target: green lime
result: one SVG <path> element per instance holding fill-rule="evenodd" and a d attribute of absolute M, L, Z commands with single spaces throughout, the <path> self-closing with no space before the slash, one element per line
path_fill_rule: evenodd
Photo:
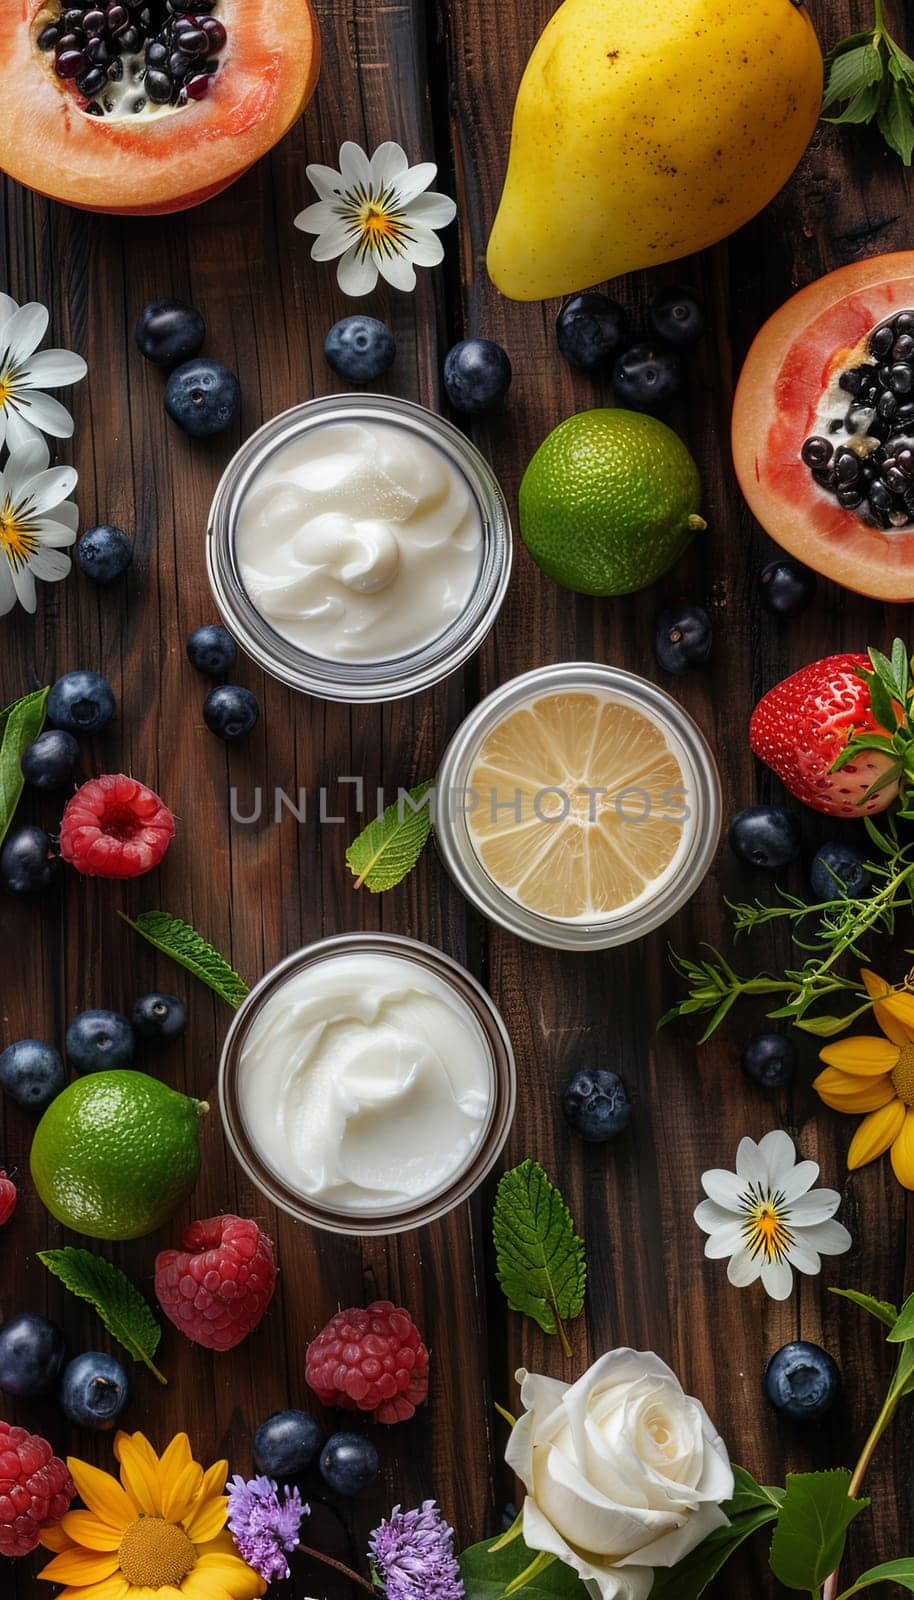
<path fill-rule="evenodd" d="M 605 596 L 632 593 L 656 581 L 682 554 L 695 532 L 707 526 L 699 515 L 700 481 L 697 466 L 679 436 L 655 417 L 620 409 L 595 409 L 569 417 L 549 434 L 531 459 L 521 484 L 519 499 L 521 535 L 535 562 L 560 584 L 580 593 Z"/>
<path fill-rule="evenodd" d="M 51 1102 L 37 1126 L 31 1149 L 31 1173 L 40 1199 L 55 1218 L 74 1231 L 96 1238 L 123 1240 L 144 1236 L 164 1223 L 192 1189 L 199 1171 L 198 1124 L 208 1105 L 185 1096 L 144 1073 L 125 1069 L 94 1073 L 74 1081 Z"/>

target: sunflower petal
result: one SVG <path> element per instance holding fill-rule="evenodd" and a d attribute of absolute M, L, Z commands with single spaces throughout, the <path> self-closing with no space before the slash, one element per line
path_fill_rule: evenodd
<path fill-rule="evenodd" d="M 914 1190 L 914 1109 L 906 1111 L 903 1125 L 891 1148 L 891 1163 L 897 1179 L 906 1189 Z"/>
<path fill-rule="evenodd" d="M 895 1098 L 895 1091 L 889 1076 L 885 1075 L 878 1078 L 861 1080 L 834 1067 L 828 1067 L 813 1081 L 813 1086 L 825 1104 L 839 1111 L 847 1113 L 868 1112 L 879 1109 Z"/>
<path fill-rule="evenodd" d="M 100 1583 L 93 1585 L 88 1596 L 84 1587 L 67 1587 L 60 1592 L 55 1600 L 136 1600 L 143 1592 L 130 1586 L 128 1582 L 120 1573 L 116 1574 Z M 150 1600 L 154 1600 L 153 1591 L 147 1591 Z"/>
<path fill-rule="evenodd" d="M 48 1581 L 86 1586 L 103 1581 L 118 1572 L 118 1552 L 101 1552 L 74 1547 L 54 1557 L 40 1572 L 41 1578 Z"/>
<path fill-rule="evenodd" d="M 173 1478 L 164 1477 L 162 1500 L 163 1500 L 163 1515 L 171 1522 L 180 1523 L 189 1515 L 198 1501 L 203 1479 L 203 1469 L 197 1462 L 191 1461 Z"/>
<path fill-rule="evenodd" d="M 87 1508 L 103 1521 L 122 1531 L 136 1517 L 136 1508 L 118 1481 L 110 1475 L 79 1459 L 68 1457 L 67 1464 L 76 1487 Z"/>
<path fill-rule="evenodd" d="M 892 1071 L 897 1064 L 899 1057 L 899 1048 L 889 1040 L 874 1035 L 845 1038 L 832 1042 L 820 1051 L 820 1059 L 828 1065 L 838 1068 L 854 1076 L 869 1077 Z"/>
<path fill-rule="evenodd" d="M 39 1543 L 45 1548 L 57 1553 L 73 1547 L 73 1541 L 68 1537 L 61 1523 L 42 1529 L 39 1533 Z"/>
<path fill-rule="evenodd" d="M 227 1513 L 227 1497 L 210 1493 L 200 1495 L 192 1512 L 183 1519 L 185 1529 L 191 1541 L 197 1545 L 202 1545 L 215 1538 L 225 1526 Z M 226 1482 L 224 1471 L 221 1476 L 222 1485 Z M 223 1463 L 216 1463 L 221 1467 Z"/>
<path fill-rule="evenodd" d="M 848 1152 L 847 1163 L 849 1170 L 855 1170 L 879 1158 L 892 1145 L 902 1128 L 905 1118 L 905 1108 L 901 1100 L 895 1099 L 885 1106 L 869 1114 L 856 1130 Z"/>
<path fill-rule="evenodd" d="M 161 1496 L 157 1469 L 158 1463 L 152 1464 L 149 1458 L 151 1453 L 137 1444 L 137 1438 L 143 1437 L 119 1434 L 115 1444 L 115 1453 L 120 1463 L 120 1474 L 123 1487 L 140 1512 L 148 1516 L 157 1516 L 162 1514 Z"/>
<path fill-rule="evenodd" d="M 195 1569 L 202 1577 L 222 1584 L 236 1600 L 255 1600 L 265 1592 L 266 1585 L 259 1575 L 237 1555 L 217 1554 L 206 1554 L 201 1556 Z"/>
<path fill-rule="evenodd" d="M 76 1510 L 67 1513 L 63 1520 L 64 1531 L 74 1543 L 87 1549 L 99 1552 L 108 1552 L 118 1550 L 124 1530 L 114 1528 L 88 1511 Z"/>
<path fill-rule="evenodd" d="M 861 975 L 869 995 L 878 1001 L 873 1008 L 875 1020 L 889 1039 L 897 1045 L 901 1046 L 914 1041 L 914 995 L 893 990 L 891 986 L 871 971 L 863 969 Z"/>

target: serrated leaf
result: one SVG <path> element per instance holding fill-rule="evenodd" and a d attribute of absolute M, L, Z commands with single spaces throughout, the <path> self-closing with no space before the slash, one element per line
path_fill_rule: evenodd
<path fill-rule="evenodd" d="M 371 893 L 385 892 L 399 884 L 415 865 L 427 841 L 431 827 L 430 803 L 423 803 L 434 787 L 431 780 L 412 788 L 406 797 L 400 795 L 352 841 L 346 852 L 346 861 L 356 880 L 355 888 L 367 887 Z"/>
<path fill-rule="evenodd" d="M 40 733 L 44 724 L 49 687 L 45 687 L 25 696 L 0 711 L 0 845 L 13 819 L 24 785 L 24 780 L 21 769 L 21 758 L 24 751 Z"/>
<path fill-rule="evenodd" d="M 888 1335 L 888 1342 L 893 1343 L 905 1343 L 914 1338 L 914 1292 L 905 1301 Z"/>
<path fill-rule="evenodd" d="M 536 1553 L 529 1549 L 520 1537 L 498 1550 L 493 1550 L 494 1539 L 486 1540 L 463 1551 L 458 1558 L 466 1600 L 503 1600 L 506 1588 L 520 1576 L 535 1558 Z M 520 1592 L 531 1600 L 587 1600 L 588 1590 L 570 1567 L 556 1560 L 547 1570 L 532 1578 Z"/>
<path fill-rule="evenodd" d="M 872 85 L 879 83 L 883 79 L 884 63 L 880 52 L 871 39 L 835 55 L 830 61 L 823 99 L 823 109 L 827 109 L 832 104 L 850 99 Z"/>
<path fill-rule="evenodd" d="M 142 912 L 134 921 L 120 913 L 125 921 L 157 949 L 170 957 L 209 987 L 232 1008 L 237 1009 L 248 993 L 249 986 L 232 967 L 226 958 L 189 924 L 178 918 L 160 910 Z"/>
<path fill-rule="evenodd" d="M 866 1588 L 878 1583 L 893 1582 L 910 1592 L 914 1592 L 914 1557 L 904 1557 L 882 1564 L 863 1573 L 845 1593 L 844 1600 Z"/>
<path fill-rule="evenodd" d="M 900 157 L 905 166 L 910 166 L 914 147 L 914 116 L 912 112 L 910 90 L 908 86 L 895 80 L 880 106 L 877 116 L 879 129 L 888 146 Z"/>
<path fill-rule="evenodd" d="M 577 1317 L 583 1308 L 586 1282 L 585 1246 L 575 1231 L 572 1216 L 558 1188 L 552 1184 L 540 1164 L 529 1159 L 504 1174 L 499 1182 L 493 1217 L 493 1237 L 496 1253 L 497 1277 L 511 1308 L 533 1319 L 547 1333 L 558 1333 L 566 1356 L 572 1354 L 563 1321 Z"/>
<path fill-rule="evenodd" d="M 69 1246 L 38 1252 L 38 1258 L 49 1271 L 60 1280 L 71 1293 L 92 1304 L 108 1331 L 135 1361 L 144 1363 L 162 1385 L 168 1382 L 153 1362 L 161 1337 L 161 1329 L 144 1298 L 120 1269 L 102 1257 L 84 1249 Z"/>
<path fill-rule="evenodd" d="M 893 1327 L 898 1318 L 898 1310 L 893 1304 L 875 1298 L 859 1291 L 844 1288 L 832 1287 L 829 1292 L 848 1300 L 866 1311 L 889 1328 Z"/>
<path fill-rule="evenodd" d="M 869 1499 L 852 1499 L 847 1495 L 852 1476 L 848 1469 L 787 1475 L 785 1499 L 781 1508 L 771 1545 L 770 1564 L 775 1575 L 787 1588 L 814 1593 L 839 1566 L 843 1555 L 848 1527 L 870 1504 Z"/>

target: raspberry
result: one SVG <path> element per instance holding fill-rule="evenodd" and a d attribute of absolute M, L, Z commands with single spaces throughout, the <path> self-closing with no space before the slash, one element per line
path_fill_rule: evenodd
<path fill-rule="evenodd" d="M 12 1215 L 15 1209 L 17 1201 L 17 1191 L 15 1185 L 4 1170 L 0 1169 L 0 1226 L 6 1223 Z"/>
<path fill-rule="evenodd" d="M 229 1214 L 192 1223 L 182 1235 L 183 1250 L 170 1249 L 160 1252 L 155 1262 L 155 1288 L 160 1305 L 173 1324 L 193 1342 L 209 1349 L 224 1351 L 235 1347 L 259 1324 L 273 1296 L 276 1274 L 272 1241 L 251 1221 Z"/>
<path fill-rule="evenodd" d="M 388 1424 L 411 1419 L 417 1406 L 427 1401 L 429 1353 L 409 1313 L 387 1301 L 375 1301 L 365 1309 L 353 1308 L 336 1313 L 306 1351 L 306 1381 L 324 1405 L 373 1413 L 375 1421 Z"/>
<path fill-rule="evenodd" d="M 107 878 L 132 878 L 146 873 L 158 864 L 165 854 L 175 832 L 174 817 L 158 796 L 144 785 L 123 774 L 105 774 L 82 785 L 66 804 L 60 828 L 60 854 L 83 875 Z"/>
<path fill-rule="evenodd" d="M 37 1546 L 40 1531 L 59 1522 L 69 1508 L 76 1491 L 66 1465 L 52 1453 L 51 1447 L 44 1439 L 0 1420 L 0 1556 L 23 1557 Z"/>

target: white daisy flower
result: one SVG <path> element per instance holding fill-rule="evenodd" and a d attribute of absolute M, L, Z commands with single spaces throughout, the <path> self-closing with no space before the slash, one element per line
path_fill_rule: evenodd
<path fill-rule="evenodd" d="M 75 542 L 79 509 L 68 497 L 77 483 L 77 473 L 71 466 L 49 468 L 49 451 L 40 434 L 13 451 L 0 471 L 0 616 L 7 614 L 19 600 L 26 611 L 34 614 L 37 602 L 35 580 L 56 581 L 68 576 L 72 560 L 63 551 Z"/>
<path fill-rule="evenodd" d="M 33 302 L 20 306 L 8 295 L 0 292 L 0 449 L 5 444 L 12 452 L 42 432 L 57 438 L 70 438 L 73 432 L 73 418 L 60 402 L 44 393 L 42 389 L 67 386 L 82 379 L 88 370 L 81 356 L 61 349 L 37 351 L 47 329 L 50 314 L 44 306 Z"/>
<path fill-rule="evenodd" d="M 313 260 L 324 261 L 340 258 L 336 273 L 341 290 L 351 296 L 363 296 L 375 288 L 379 275 L 396 288 L 409 292 L 415 287 L 415 266 L 430 267 L 440 263 L 445 252 L 434 231 L 447 226 L 457 214 L 454 200 L 437 193 L 424 193 L 438 172 L 435 163 L 422 163 L 411 168 L 403 148 L 392 141 L 381 144 L 370 159 L 360 146 L 350 141 L 343 144 L 339 154 L 340 170 L 317 164 L 307 166 L 306 175 L 321 198 L 294 218 L 297 228 L 318 235 L 310 249 Z"/>
<path fill-rule="evenodd" d="M 760 1278 L 765 1291 L 775 1300 L 786 1300 L 793 1290 L 793 1269 L 813 1276 L 821 1271 L 820 1257 L 844 1254 L 853 1242 L 848 1230 L 834 1219 L 841 1196 L 833 1190 L 813 1188 L 821 1170 L 814 1161 L 797 1161 L 795 1144 L 784 1131 L 772 1131 L 757 1144 L 750 1138 L 743 1138 L 738 1147 L 735 1174 L 718 1168 L 704 1173 L 701 1183 L 708 1198 L 698 1206 L 693 1218 L 708 1236 L 704 1254 L 711 1259 L 729 1258 L 728 1279 L 735 1287 L 745 1287 Z"/>

